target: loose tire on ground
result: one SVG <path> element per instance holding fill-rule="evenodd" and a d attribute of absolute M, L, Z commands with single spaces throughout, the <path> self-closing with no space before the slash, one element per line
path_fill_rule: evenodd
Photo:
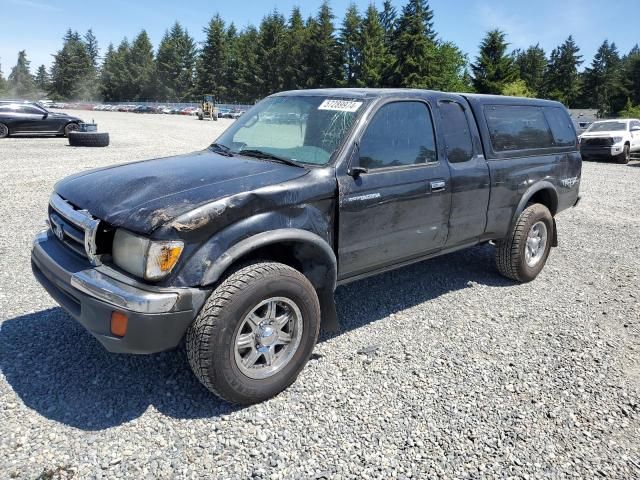
<path fill-rule="evenodd" d="M 630 160 L 630 146 L 626 144 L 625 144 L 623 148 L 623 152 L 616 157 L 616 159 L 617 163 L 622 164 L 628 164 Z"/>
<path fill-rule="evenodd" d="M 496 243 L 496 262 L 498 270 L 503 276 L 519 282 L 529 282 L 536 278 L 544 266 L 548 257 L 552 243 L 554 226 L 552 216 L 547 207 L 541 204 L 534 204 L 527 207 L 522 213 L 506 238 Z M 535 257 L 528 263 L 527 255 L 532 256 L 531 250 L 538 246 Z M 536 242 L 536 232 L 540 233 L 544 229 L 544 238 Z"/>
<path fill-rule="evenodd" d="M 228 402 L 238 404 L 253 404 L 275 396 L 293 383 L 307 362 L 316 343 L 320 324 L 320 308 L 317 294 L 308 279 L 298 271 L 284 264 L 272 262 L 259 262 L 241 268 L 225 279 L 211 295 L 200 313 L 189 329 L 186 336 L 186 347 L 188 360 L 195 375 L 210 391 Z M 274 339 L 274 354 L 268 363 L 266 353 L 248 366 L 243 362 L 261 349 L 267 348 L 264 344 Z M 292 340 L 287 346 L 275 345 L 287 331 Z M 283 325 L 275 335 L 269 334 L 272 325 Z M 276 303 L 270 316 L 269 312 L 274 298 Z M 293 328 L 295 318 L 300 327 Z M 272 374 L 269 370 L 271 366 L 275 369 L 284 360 Z M 268 323 L 267 318 L 273 318 L 274 322 Z M 267 376 L 260 376 L 265 372 L 269 372 Z"/>
<path fill-rule="evenodd" d="M 68 137 L 69 141 L 69 145 L 73 146 L 88 147 L 104 147 L 108 146 L 110 142 L 109 135 L 107 132 L 83 132 L 71 131 Z"/>
<path fill-rule="evenodd" d="M 5 138 L 9 136 L 9 127 L 2 123 L 0 123 L 0 138 Z"/>

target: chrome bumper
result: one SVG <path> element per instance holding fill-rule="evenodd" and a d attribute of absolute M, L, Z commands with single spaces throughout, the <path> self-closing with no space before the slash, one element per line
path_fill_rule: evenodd
<path fill-rule="evenodd" d="M 93 266 L 86 259 L 74 253 L 50 232 L 46 231 L 37 235 L 34 241 L 31 258 L 33 272 L 36 278 L 50 295 L 110 351 L 120 353 L 154 353 L 170 349 L 177 346 L 210 293 L 211 289 L 162 287 L 144 284 L 105 265 Z M 112 335 L 110 323 L 114 311 L 125 313 L 128 318 L 128 328 L 124 338 Z"/>
<path fill-rule="evenodd" d="M 153 314 L 170 312 L 174 310 L 181 294 L 190 293 L 191 289 L 175 289 L 175 291 L 149 291 L 126 283 L 116 278 L 123 278 L 123 274 L 103 265 L 98 267 L 87 268 L 70 274 L 70 286 L 95 299 L 119 308 L 138 313 L 146 313 Z M 41 261 L 43 256 L 49 260 L 47 264 L 55 262 L 43 249 L 39 248 L 41 243 L 51 240 L 48 231 L 43 231 L 36 236 L 33 243 L 33 250 L 38 250 L 37 254 Z"/>

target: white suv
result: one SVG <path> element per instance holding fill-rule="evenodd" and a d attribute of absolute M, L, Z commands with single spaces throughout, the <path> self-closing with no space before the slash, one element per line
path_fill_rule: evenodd
<path fill-rule="evenodd" d="M 640 120 L 636 119 L 615 119 L 609 120 L 598 121 L 591 124 L 588 129 L 579 136 L 579 142 L 582 158 L 586 160 L 592 158 L 614 158 L 620 163 L 628 164 L 632 152 L 640 152 Z"/>

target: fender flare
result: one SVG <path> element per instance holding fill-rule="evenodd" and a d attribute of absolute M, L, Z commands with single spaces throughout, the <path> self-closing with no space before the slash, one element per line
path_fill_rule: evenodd
<path fill-rule="evenodd" d="M 512 225 L 517 220 L 520 215 L 524 210 L 527 204 L 533 195 L 540 191 L 545 190 L 551 191 L 553 196 L 553 200 L 557 206 L 559 199 L 558 193 L 555 186 L 548 181 L 545 180 L 537 182 L 526 190 L 522 196 L 514 213 L 512 220 Z"/>
<path fill-rule="evenodd" d="M 293 228 L 286 228 L 260 233 L 249 237 L 233 245 L 212 263 L 205 272 L 202 278 L 202 285 L 209 285 L 217 282 L 234 262 L 260 248 L 284 242 L 293 242 L 311 247 L 316 252 L 321 252 L 322 258 L 317 260 L 326 267 L 326 271 L 321 275 L 309 275 L 306 271 L 302 272 L 311 282 L 317 291 L 320 303 L 322 315 L 322 325 L 324 329 L 332 331 L 339 330 L 335 301 L 333 296 L 337 283 L 337 260 L 334 252 L 328 242 L 316 234 L 309 231 Z"/>
<path fill-rule="evenodd" d="M 536 182 L 536 183 L 526 190 L 522 196 L 512 219 L 510 226 L 510 231 L 513 227 L 513 226 L 525 208 L 530 199 L 538 192 L 544 190 L 552 192 L 553 200 L 557 206 L 559 200 L 557 191 L 554 185 L 548 181 L 543 181 Z M 558 240 L 555 216 L 553 216 L 553 228 L 552 247 L 558 247 Z"/>

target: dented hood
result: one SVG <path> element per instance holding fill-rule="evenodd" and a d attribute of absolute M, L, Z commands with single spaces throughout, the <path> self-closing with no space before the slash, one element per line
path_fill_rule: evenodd
<path fill-rule="evenodd" d="M 84 172 L 65 178 L 56 184 L 55 191 L 78 208 L 85 209 L 94 216 L 116 226 L 120 226 L 139 233 L 149 233 L 159 226 L 197 207 L 224 197 L 294 179 L 309 172 L 305 169 L 267 161 L 237 156 L 231 157 L 222 156 L 209 150 L 190 154 L 138 162 Z"/>

